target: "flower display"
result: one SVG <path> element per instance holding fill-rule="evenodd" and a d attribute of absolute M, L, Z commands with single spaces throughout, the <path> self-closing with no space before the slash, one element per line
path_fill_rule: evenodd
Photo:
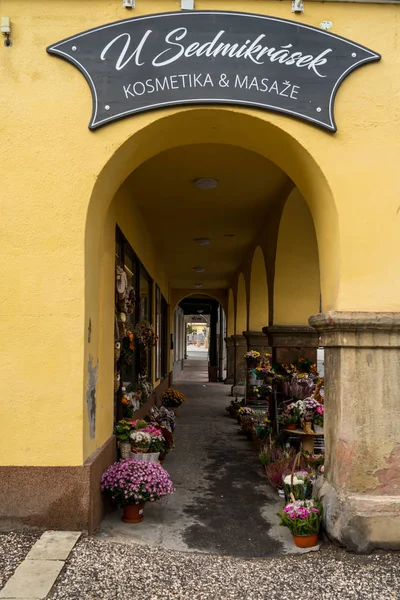
<path fill-rule="evenodd" d="M 137 431 L 133 431 L 130 435 L 131 443 L 133 450 L 148 452 L 150 447 L 151 439 L 151 435 L 143 430 L 139 430 Z"/>
<path fill-rule="evenodd" d="M 254 410 L 249 407 L 245 406 L 241 406 L 237 411 L 240 416 L 250 416 L 254 415 Z"/>
<path fill-rule="evenodd" d="M 244 356 L 248 366 L 253 367 L 257 365 L 260 361 L 261 360 L 261 356 L 259 352 L 254 350 L 249 350 Z"/>
<path fill-rule="evenodd" d="M 158 341 L 158 337 L 155 332 L 153 327 L 147 320 L 143 320 L 138 322 L 135 328 L 134 332 L 137 339 L 140 342 L 146 347 L 144 348 L 150 348 L 156 345 L 157 341 Z"/>
<path fill-rule="evenodd" d="M 167 407 L 179 407 L 185 400 L 184 394 L 173 388 L 169 388 L 162 394 L 161 398 L 162 404 Z"/>
<path fill-rule="evenodd" d="M 134 357 L 135 346 L 134 343 L 134 334 L 129 330 L 128 330 L 122 340 L 120 357 L 121 361 L 127 365 L 131 365 Z"/>
<path fill-rule="evenodd" d="M 156 463 L 150 463 L 139 461 L 135 459 L 127 459 L 112 464 L 103 474 L 101 480 L 101 491 L 109 493 L 113 501 L 119 506 L 134 504 L 142 504 L 145 502 L 154 502 L 174 492 L 173 484 L 167 471 L 160 465 Z"/>
<path fill-rule="evenodd" d="M 318 426 L 323 427 L 324 423 L 324 405 L 318 403 L 313 416 L 313 423 Z"/>
<path fill-rule="evenodd" d="M 293 536 L 302 536 L 316 534 L 319 532 L 323 515 L 323 509 L 321 503 L 315 499 L 311 499 L 307 500 L 297 500 L 285 506 L 282 512 L 277 514 L 280 518 L 280 525 L 289 528 Z"/>
<path fill-rule="evenodd" d="M 140 432 L 150 435 L 150 442 L 148 450 L 150 452 L 157 453 L 166 453 L 166 446 L 164 437 L 161 428 L 150 423 Z"/>
<path fill-rule="evenodd" d="M 150 409 L 149 414 L 150 420 L 165 428 L 172 433 L 175 429 L 176 421 L 174 412 L 165 406 L 157 407 L 153 405 Z"/>

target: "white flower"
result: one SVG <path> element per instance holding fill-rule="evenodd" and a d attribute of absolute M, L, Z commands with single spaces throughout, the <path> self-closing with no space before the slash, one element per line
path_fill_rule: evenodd
<path fill-rule="evenodd" d="M 304 483 L 304 482 L 296 477 L 296 475 L 294 475 L 293 478 L 293 485 L 303 485 Z M 291 485 L 292 483 L 292 477 L 291 475 L 287 475 L 284 480 L 284 483 L 287 485 Z"/>

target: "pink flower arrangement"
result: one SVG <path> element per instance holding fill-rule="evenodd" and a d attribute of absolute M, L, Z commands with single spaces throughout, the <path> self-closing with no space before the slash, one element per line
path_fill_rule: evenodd
<path fill-rule="evenodd" d="M 153 502 L 162 498 L 174 492 L 173 484 L 168 473 L 160 464 L 140 461 L 133 459 L 127 459 L 113 464 L 103 473 L 101 480 L 101 491 L 109 493 L 113 501 L 119 506 L 141 504 L 145 502 Z"/>

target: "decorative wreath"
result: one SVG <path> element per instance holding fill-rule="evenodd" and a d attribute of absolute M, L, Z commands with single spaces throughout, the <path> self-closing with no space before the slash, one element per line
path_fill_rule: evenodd
<path fill-rule="evenodd" d="M 134 331 L 136 339 L 140 342 L 147 348 L 155 346 L 158 340 L 158 336 L 155 333 L 154 329 L 150 323 L 146 320 L 141 320 L 136 326 Z"/>

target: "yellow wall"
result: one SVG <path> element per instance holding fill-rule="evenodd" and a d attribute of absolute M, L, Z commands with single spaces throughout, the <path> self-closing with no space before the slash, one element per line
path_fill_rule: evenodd
<path fill-rule="evenodd" d="M 260 331 L 269 324 L 268 299 L 268 291 L 267 278 L 264 254 L 258 245 L 254 252 L 251 268 L 250 285 L 249 318 L 249 331 Z"/>
<path fill-rule="evenodd" d="M 235 334 L 235 303 L 233 291 L 230 287 L 229 291 L 228 302 L 227 325 L 227 336 L 229 337 Z"/>
<path fill-rule="evenodd" d="M 398 82 L 399 58 L 397 40 L 400 28 L 396 5 L 308 2 L 305 15 L 292 15 L 290 2 L 247 1 L 246 10 L 297 20 L 315 26 L 327 19 L 334 23 L 333 32 L 380 51 L 383 61 L 359 69 L 343 82 L 336 99 L 337 134 L 331 135 L 305 123 L 265 111 L 234 107 L 172 108 L 134 116 L 91 133 L 87 127 L 91 111 L 91 95 L 83 76 L 71 65 L 45 53 L 46 46 L 75 33 L 128 16 L 177 9 L 177 2 L 141 0 L 135 13 L 126 12 L 115 0 L 93 0 L 89 3 L 76 0 L 2 0 L 2 14 L 11 16 L 13 47 L 0 49 L 1 144 L 0 149 L 1 180 L 0 263 L 2 318 L 0 322 L 1 348 L 0 463 L 20 465 L 81 465 L 88 452 L 104 439 L 111 427 L 102 419 L 97 441 L 87 441 L 86 402 L 89 356 L 94 367 L 99 363 L 100 396 L 105 399 L 106 365 L 110 359 L 109 334 L 103 330 L 104 319 L 110 312 L 110 292 L 107 288 L 113 262 L 108 212 L 113 196 L 129 174 L 144 161 L 167 148 L 196 143 L 238 144 L 273 161 L 290 176 L 308 204 L 315 226 L 320 262 L 323 309 L 398 311 L 400 303 L 398 212 L 400 180 L 397 158 L 400 154 Z M 196 8 L 244 10 L 239 1 L 196 1 Z M 92 340 L 87 342 L 89 318 L 92 324 Z"/>
<path fill-rule="evenodd" d="M 320 297 L 318 251 L 314 227 L 311 215 L 306 203 L 296 188 L 289 196 L 286 203 L 282 214 L 278 237 L 276 257 L 274 289 L 273 320 L 274 325 L 285 324 L 308 324 L 308 317 L 319 312 Z"/>
<path fill-rule="evenodd" d="M 240 273 L 238 279 L 237 285 L 236 308 L 235 330 L 235 334 L 241 335 L 245 331 L 247 330 L 247 300 L 245 280 L 243 275 L 244 274 Z"/>

